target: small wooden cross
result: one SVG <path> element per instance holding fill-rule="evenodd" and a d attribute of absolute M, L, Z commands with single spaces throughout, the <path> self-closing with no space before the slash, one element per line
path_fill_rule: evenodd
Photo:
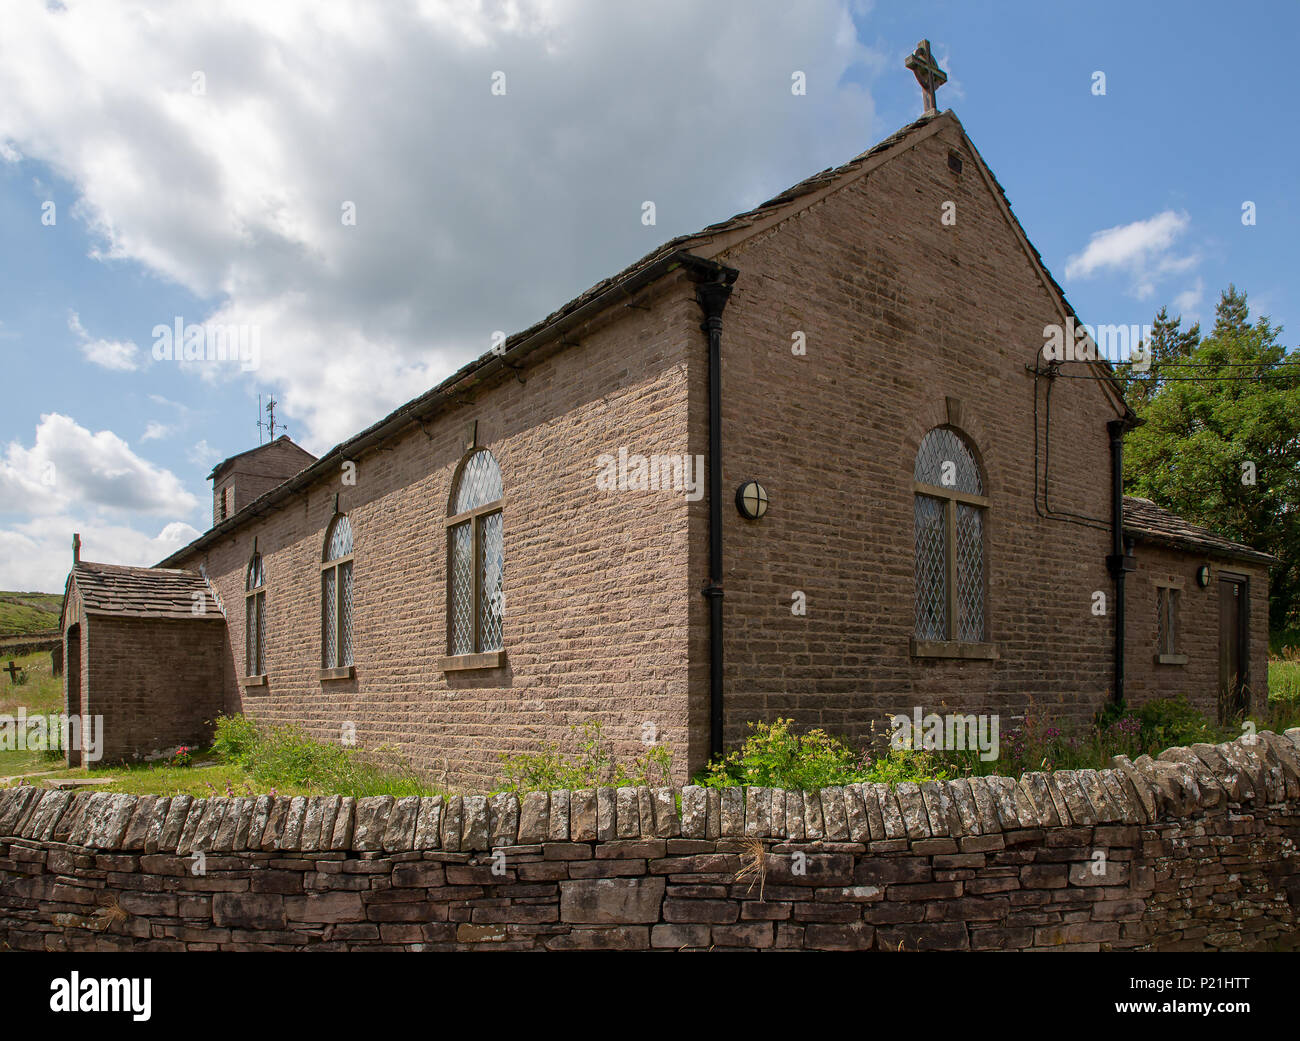
<path fill-rule="evenodd" d="M 17 683 L 17 675 L 23 672 L 21 668 L 16 666 L 14 661 L 10 660 L 6 668 L 0 671 L 8 672 L 11 680 L 11 686 Z"/>
<path fill-rule="evenodd" d="M 948 77 L 932 57 L 929 39 L 920 42 L 914 52 L 905 61 L 905 67 L 912 71 L 922 89 L 926 115 L 936 114 L 936 90 L 946 82 Z"/>

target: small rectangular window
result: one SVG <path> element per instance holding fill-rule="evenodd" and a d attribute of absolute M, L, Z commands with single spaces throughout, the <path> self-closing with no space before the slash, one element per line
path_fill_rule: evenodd
<path fill-rule="evenodd" d="M 1180 590 L 1172 587 L 1157 587 L 1158 635 L 1158 654 L 1162 657 L 1170 657 L 1179 655 L 1179 624 Z"/>

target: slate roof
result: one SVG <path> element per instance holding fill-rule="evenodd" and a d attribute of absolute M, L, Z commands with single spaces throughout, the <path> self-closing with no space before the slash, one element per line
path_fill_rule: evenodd
<path fill-rule="evenodd" d="M 1208 529 L 1192 523 L 1157 505 L 1150 499 L 1125 495 L 1123 511 L 1125 531 L 1136 539 L 1164 544 L 1176 547 L 1252 560 L 1266 564 L 1276 562 L 1275 557 L 1224 537 Z"/>
<path fill-rule="evenodd" d="M 473 360 L 428 391 L 398 407 L 387 416 L 333 448 L 290 479 L 268 491 L 160 562 L 160 566 L 175 563 L 263 513 L 325 474 L 336 471 L 339 461 L 350 458 L 412 422 L 420 422 L 474 377 L 483 378 L 503 368 L 518 368 L 516 363 L 545 333 L 559 333 L 561 326 L 607 294 L 616 296 L 620 290 L 630 297 L 644 282 L 691 260 L 717 268 L 723 265 L 706 257 L 691 254 L 692 249 L 706 246 L 725 233 L 749 227 L 774 215 L 799 198 L 827 188 L 939 119 L 953 120 L 1000 197 L 1008 217 L 1036 264 L 1068 315 L 1079 319 L 1012 211 L 1005 190 L 985 162 L 951 109 L 927 114 L 900 129 L 846 163 L 812 175 L 756 207 L 694 233 L 675 237 L 614 275 L 599 282 L 529 328 L 508 337 L 505 344 Z M 1116 397 L 1123 401 L 1108 361 L 1096 363 L 1111 379 Z"/>
<path fill-rule="evenodd" d="M 75 582 L 86 613 L 124 617 L 200 620 L 223 619 L 204 577 L 195 572 L 170 569 L 134 567 L 82 561 L 73 567 L 69 582 Z M 203 593 L 204 612 L 197 614 L 193 611 L 196 593 Z"/>
<path fill-rule="evenodd" d="M 315 461 L 316 457 L 291 440 L 288 435 L 281 435 L 273 441 L 262 444 L 228 457 L 215 465 L 209 474 L 207 479 L 211 480 L 228 466 L 238 460 L 283 442 L 299 451 L 310 460 Z"/>

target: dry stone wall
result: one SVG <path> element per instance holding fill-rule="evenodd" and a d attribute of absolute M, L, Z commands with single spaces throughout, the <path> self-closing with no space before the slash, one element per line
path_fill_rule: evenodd
<path fill-rule="evenodd" d="M 0 790 L 0 947 L 22 950 L 682 949 L 1229 949 L 1296 945 L 1300 898 L 1300 729 L 1112 762 L 1112 768 L 896 785 L 854 784 L 807 793 L 764 788 L 612 788 L 463 797 L 173 798 L 19 788 Z"/>

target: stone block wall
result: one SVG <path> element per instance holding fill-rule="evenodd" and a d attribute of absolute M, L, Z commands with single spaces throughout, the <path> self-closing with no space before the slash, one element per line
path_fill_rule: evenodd
<path fill-rule="evenodd" d="M 0 947 L 18 950 L 702 949 L 1213 950 L 1295 946 L 1300 938 L 1300 729 L 1226 744 L 1168 750 L 1156 760 L 1115 758 L 1111 768 L 897 785 L 857 784 L 817 791 L 606 788 L 483 797 L 191 799 L 18 788 L 0 791 Z"/>
<path fill-rule="evenodd" d="M 1064 379 L 1052 389 L 1049 432 L 1047 384 L 1026 370 L 1040 357 L 1044 326 L 1064 321 L 1056 292 L 1045 284 L 956 120 L 943 115 L 910 138 L 907 150 L 767 231 L 744 239 L 717 256 L 741 272 L 723 320 L 723 488 L 730 496 L 743 480 L 758 479 L 772 497 L 768 513 L 757 523 L 724 508 L 726 571 L 726 741 L 731 747 L 743 740 L 747 722 L 786 716 L 865 744 L 888 715 L 913 710 L 1033 715 L 1059 722 L 1087 723 L 1109 696 L 1114 616 L 1092 614 L 1092 593 L 1114 589 L 1104 561 L 1110 550 L 1110 471 L 1106 422 L 1121 413 L 1098 381 Z M 996 658 L 920 657 L 910 652 L 915 626 L 914 462 L 925 433 L 943 424 L 959 428 L 979 456 L 990 505 L 985 517 L 987 639 Z M 707 504 L 699 503 L 692 539 L 707 547 Z M 806 335 L 806 355 L 791 354 L 794 332 Z M 806 614 L 791 614 L 795 590 L 806 595 Z M 701 597 L 693 621 L 706 632 L 707 606 Z M 940 220 L 949 205 L 956 205 L 956 224 Z M 950 152 L 962 157 L 962 172 L 953 171 Z"/>
<path fill-rule="evenodd" d="M 1267 711 L 1269 579 L 1268 568 L 1247 561 L 1207 556 L 1140 542 L 1135 549 L 1137 569 L 1127 582 L 1126 700 L 1135 707 L 1153 699 L 1185 695 L 1194 707 L 1211 720 L 1219 718 L 1220 608 L 1220 575 L 1231 574 L 1248 579 L 1250 652 L 1248 667 L 1253 711 Z M 1158 583 L 1180 587 L 1177 651 L 1188 658 L 1185 664 L 1158 663 L 1159 633 L 1157 594 Z M 1212 564 L 1214 576 L 1208 588 L 1198 587 L 1195 573 L 1201 564 Z"/>
<path fill-rule="evenodd" d="M 102 763 L 125 761 L 145 756 L 166 754 L 180 744 L 202 746 L 211 742 L 214 721 L 223 710 L 223 686 L 229 671 L 226 664 L 226 631 L 218 614 L 196 619 L 144 618 L 82 613 L 82 641 L 87 667 L 82 710 L 89 715 L 102 717 L 103 731 Z M 82 749 L 69 752 L 71 765 L 89 765 Z"/>
<path fill-rule="evenodd" d="M 225 704 L 266 725 L 297 724 L 317 740 L 334 742 L 350 726 L 360 747 L 388 747 L 443 787 L 488 788 L 500 773 L 501 756 L 536 751 L 543 741 L 571 746 L 573 725 L 599 719 L 614 755 L 640 754 L 646 723 L 674 750 L 674 780 L 681 782 L 707 758 L 708 736 L 701 717 L 692 725 L 688 684 L 688 604 L 701 596 L 688 582 L 686 494 L 670 490 L 611 492 L 597 488 L 598 457 L 604 453 L 684 454 L 704 451 L 687 434 L 690 353 L 702 338 L 692 284 L 680 271 L 572 334 L 578 342 L 562 351 L 537 352 L 519 379 L 508 370 L 354 460 L 354 475 L 339 467 L 261 516 L 204 547 L 171 557 L 168 566 L 204 571 L 224 608 L 229 642 Z M 447 520 L 452 484 L 472 425 L 477 446 L 493 452 L 504 481 L 505 660 L 499 666 L 446 671 L 438 665 L 447 652 Z M 336 499 L 353 532 L 353 677 L 321 678 L 321 560 Z M 259 684 L 242 684 L 245 655 L 245 579 L 255 537 L 266 575 L 266 680 Z"/>
<path fill-rule="evenodd" d="M 219 465 L 210 476 L 214 480 L 212 525 L 216 525 L 303 469 L 316 458 L 283 435 L 275 441 L 261 445 Z M 225 514 L 222 510 L 223 498 L 227 500 Z"/>

